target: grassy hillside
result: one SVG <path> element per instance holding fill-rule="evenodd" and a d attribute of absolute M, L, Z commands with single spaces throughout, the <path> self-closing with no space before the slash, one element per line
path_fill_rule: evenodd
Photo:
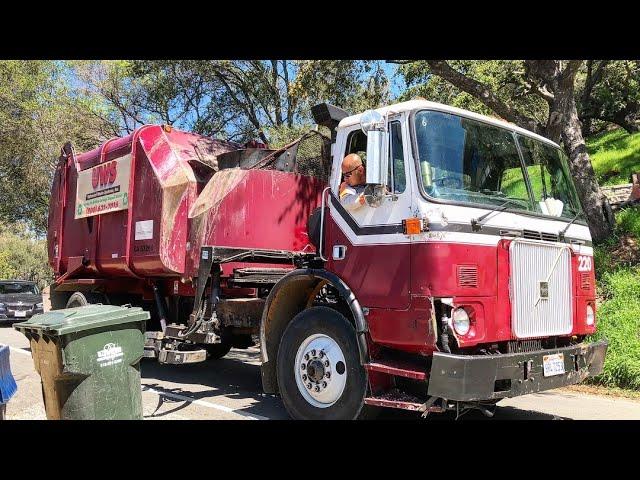
<path fill-rule="evenodd" d="M 593 339 L 606 338 L 609 342 L 609 346 L 603 374 L 595 379 L 595 383 L 611 386 L 640 390 L 640 212 L 640 207 L 626 208 L 617 214 L 615 234 L 604 244 L 595 248 L 596 271 L 598 282 L 597 333 Z"/>
<path fill-rule="evenodd" d="M 615 233 L 605 243 L 595 248 L 595 260 L 598 285 L 597 333 L 593 339 L 606 338 L 610 342 L 603 374 L 592 381 L 610 387 L 619 387 L 636 390 L 640 390 L 640 207 L 631 207 L 617 213 Z M 587 145 L 596 174 L 601 185 L 613 185 L 628 182 L 631 172 L 640 172 L 640 133 L 629 135 L 624 130 L 618 129 L 587 139 Z"/>
<path fill-rule="evenodd" d="M 599 182 L 601 186 L 621 184 L 629 182 L 630 174 L 636 172 L 640 172 L 640 133 L 629 134 L 622 129 L 617 129 L 587 139 L 587 148 Z"/>

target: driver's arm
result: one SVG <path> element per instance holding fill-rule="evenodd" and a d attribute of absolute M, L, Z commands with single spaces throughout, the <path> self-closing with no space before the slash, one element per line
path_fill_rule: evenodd
<path fill-rule="evenodd" d="M 356 190 L 352 186 L 345 185 L 343 189 L 340 192 L 340 203 L 344 206 L 346 210 L 350 211 L 354 211 L 362 207 L 365 203 L 365 199 L 362 193 L 358 194 Z"/>

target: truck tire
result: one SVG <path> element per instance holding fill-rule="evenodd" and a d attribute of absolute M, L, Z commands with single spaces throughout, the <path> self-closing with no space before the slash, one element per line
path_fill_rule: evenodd
<path fill-rule="evenodd" d="M 367 389 L 367 375 L 359 360 L 358 348 L 355 329 L 343 315 L 332 309 L 325 307 L 312 307 L 297 314 L 285 330 L 281 340 L 277 357 L 277 374 L 279 389 L 285 408 L 293 419 L 325 419 L 350 420 L 358 418 L 363 410 L 364 400 Z"/>
<path fill-rule="evenodd" d="M 103 296 L 99 294 L 91 292 L 74 292 L 71 296 L 67 302 L 66 308 L 71 308 L 85 306 L 90 304 L 105 303 L 105 300 Z"/>
<path fill-rule="evenodd" d="M 221 343 L 205 345 L 204 347 L 207 351 L 208 355 L 208 359 L 212 360 L 216 360 L 222 358 L 229 352 L 232 347 L 231 342 L 223 342 Z"/>
<path fill-rule="evenodd" d="M 70 296 L 70 292 L 57 292 L 55 289 L 57 285 L 53 283 L 48 286 L 49 292 L 49 301 L 51 310 L 57 310 L 65 308 L 68 300 Z M 45 303 L 45 308 L 46 306 L 46 300 Z"/>

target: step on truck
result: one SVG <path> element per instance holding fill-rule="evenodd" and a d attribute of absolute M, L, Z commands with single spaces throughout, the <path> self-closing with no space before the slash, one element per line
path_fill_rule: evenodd
<path fill-rule="evenodd" d="M 414 100 L 351 116 L 328 103 L 311 109 L 318 128 L 277 151 L 255 142 L 242 145 L 183 132 L 168 125 L 143 125 L 128 136 L 108 141 L 93 151 L 77 154 L 70 143 L 63 147 L 52 188 L 48 232 L 49 261 L 57 277 L 51 288 L 52 309 L 98 303 L 142 305 L 153 313 L 144 354 L 171 365 L 218 359 L 234 348 L 260 347 L 263 391 L 280 395 L 290 416 L 301 419 L 355 419 L 383 406 L 428 413 L 477 409 L 490 416 L 499 400 L 577 383 L 602 371 L 607 343 L 584 341 L 596 328 L 596 301 L 593 250 L 589 231 L 562 148 L 547 139 L 499 120 L 428 101 Z M 343 157 L 358 153 L 367 171 L 360 208 L 345 208 L 340 197 Z"/>

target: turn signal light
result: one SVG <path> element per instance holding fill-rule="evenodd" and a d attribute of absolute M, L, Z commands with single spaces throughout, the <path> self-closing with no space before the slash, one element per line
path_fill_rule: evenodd
<path fill-rule="evenodd" d="M 165 125 L 167 124 L 163 125 L 163 129 L 165 132 L 170 133 L 172 131 L 172 127 L 169 125 Z"/>
<path fill-rule="evenodd" d="M 404 234 L 409 235 L 418 234 L 425 230 L 426 230 L 425 225 L 426 222 L 423 219 L 415 217 L 410 218 L 402 220 Z"/>

